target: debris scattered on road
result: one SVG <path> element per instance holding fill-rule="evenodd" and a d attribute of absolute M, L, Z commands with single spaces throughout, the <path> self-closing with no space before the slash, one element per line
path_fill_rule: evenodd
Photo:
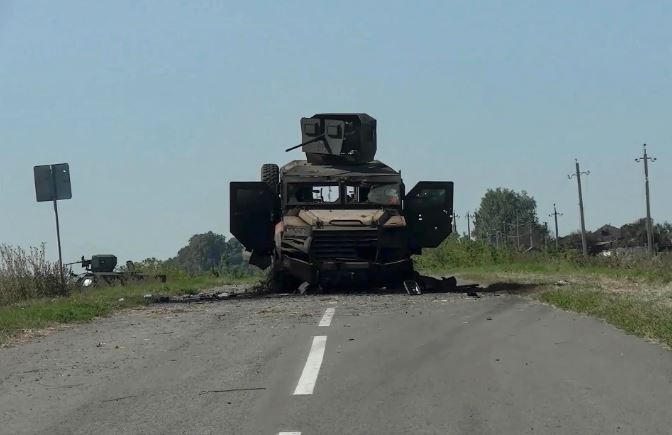
<path fill-rule="evenodd" d="M 216 291 L 217 292 L 202 292 L 197 294 L 175 295 L 156 295 L 148 294 L 144 295 L 145 301 L 153 303 L 181 303 L 198 302 L 230 299 L 238 296 L 238 294 L 236 293 Z"/>
<path fill-rule="evenodd" d="M 42 384 L 45 388 L 50 389 L 72 388 L 74 388 L 79 387 L 87 384 L 83 383 L 78 383 L 76 384 L 54 385 L 46 385 Z"/>
<path fill-rule="evenodd" d="M 305 294 L 309 288 L 310 286 L 311 285 L 307 282 L 303 282 L 298 288 L 300 294 Z"/>
<path fill-rule="evenodd" d="M 422 292 L 419 285 L 417 281 L 413 280 L 406 280 L 403 282 L 403 286 L 407 293 L 407 294 L 412 295 L 420 295 L 423 293 Z"/>
<path fill-rule="evenodd" d="M 116 402 L 118 401 L 137 397 L 137 395 L 130 395 L 128 396 L 124 396 L 110 399 L 102 400 L 102 402 Z"/>
<path fill-rule="evenodd" d="M 249 391 L 266 390 L 266 387 L 253 387 L 249 388 L 235 388 L 231 389 L 211 390 L 207 390 L 199 392 L 199 395 L 209 394 L 213 393 L 217 393 L 238 392 Z"/>

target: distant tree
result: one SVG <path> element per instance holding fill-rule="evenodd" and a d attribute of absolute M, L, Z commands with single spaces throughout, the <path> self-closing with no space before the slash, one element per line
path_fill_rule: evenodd
<path fill-rule="evenodd" d="M 227 268 L 236 267 L 242 266 L 246 264 L 243 259 L 242 252 L 243 254 L 243 246 L 236 238 L 230 238 L 226 243 L 226 247 L 225 252 L 222 259 L 222 266 Z"/>
<path fill-rule="evenodd" d="M 631 223 L 623 225 L 620 229 L 621 233 L 620 239 L 620 245 L 627 247 L 636 247 L 645 246 L 647 242 L 646 227 L 646 219 L 643 218 Z"/>
<path fill-rule="evenodd" d="M 192 236 L 187 245 L 179 250 L 175 261 L 183 268 L 192 273 L 199 273 L 209 271 L 220 268 L 224 255 L 230 247 L 227 243 L 225 236 L 209 231 L 209 232 Z"/>
<path fill-rule="evenodd" d="M 536 209 L 536 201 L 525 190 L 519 193 L 507 188 L 498 188 L 496 189 L 488 189 L 482 200 L 478 211 L 475 216 L 474 234 L 478 240 L 486 240 L 494 244 L 499 237 L 500 243 L 515 246 L 519 245 L 516 235 L 520 235 L 520 248 L 529 248 L 530 229 L 531 222 L 533 242 L 539 247 L 548 233 L 545 227 L 539 224 Z"/>

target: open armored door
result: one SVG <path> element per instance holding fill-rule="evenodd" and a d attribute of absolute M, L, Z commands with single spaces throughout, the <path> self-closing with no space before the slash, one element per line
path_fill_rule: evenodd
<path fill-rule="evenodd" d="M 277 195 L 272 192 L 267 183 L 263 182 L 230 182 L 230 231 L 244 246 L 247 250 L 252 251 L 257 255 L 270 255 L 273 249 L 274 237 L 274 226 L 276 219 Z"/>
<path fill-rule="evenodd" d="M 415 248 L 437 247 L 452 231 L 453 205 L 453 182 L 421 181 L 404 197 L 404 214 L 407 224 L 410 245 Z"/>

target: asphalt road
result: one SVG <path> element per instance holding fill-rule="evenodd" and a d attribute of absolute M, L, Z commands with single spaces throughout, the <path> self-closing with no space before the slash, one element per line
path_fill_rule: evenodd
<path fill-rule="evenodd" d="M 0 434 L 258 434 L 299 433 L 312 434 L 672 434 L 672 353 L 658 346 L 627 335 L 599 321 L 548 307 L 516 296 L 504 295 L 473 299 L 462 295 L 315 296 L 229 301 L 187 305 L 160 305 L 65 329 L 16 347 L 0 350 Z"/>

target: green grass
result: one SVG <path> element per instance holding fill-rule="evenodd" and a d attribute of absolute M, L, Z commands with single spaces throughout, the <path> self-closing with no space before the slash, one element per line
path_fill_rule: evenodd
<path fill-rule="evenodd" d="M 419 265 L 420 272 L 432 275 L 477 274 L 490 274 L 494 273 L 507 274 L 539 274 L 559 276 L 568 275 L 586 277 L 609 277 L 614 279 L 625 280 L 643 281 L 651 283 L 672 283 L 672 269 L 661 271 L 654 269 L 648 269 L 640 266 L 636 267 L 619 267 L 597 264 L 591 264 L 579 265 L 568 262 L 556 260 L 552 258 L 536 258 L 528 261 L 473 265 L 445 266 L 435 265 L 427 266 Z"/>
<path fill-rule="evenodd" d="M 653 259 L 631 255 L 604 257 L 599 256 L 584 258 L 579 252 L 573 251 L 554 252 L 550 251 L 537 251 L 529 253 L 521 253 L 509 248 L 497 248 L 481 242 L 458 239 L 450 237 L 437 248 L 423 250 L 423 255 L 413 258 L 417 268 L 421 272 L 437 275 L 447 275 L 459 273 L 479 273 L 483 272 L 512 273 L 568 274 L 587 276 L 608 276 L 615 279 L 626 279 L 643 280 L 653 283 L 672 283 L 672 253 L 661 253 Z"/>
<path fill-rule="evenodd" d="M 603 319 L 609 323 L 630 333 L 662 342 L 672 347 L 672 310 L 670 306 L 653 299 L 641 298 L 631 294 L 616 294 L 600 289 L 594 289 L 573 286 L 571 287 L 544 291 L 534 294 L 534 297 L 541 301 L 554 305 L 560 308 L 590 315 Z"/>
<path fill-rule="evenodd" d="M 630 333 L 658 341 L 672 346 L 672 253 L 662 253 L 651 259 L 635 255 L 620 254 L 609 257 L 600 256 L 585 258 L 577 251 L 554 252 L 548 251 L 521 253 L 511 249 L 493 247 L 484 243 L 454 238 L 448 239 L 437 248 L 425 250 L 422 255 L 414 259 L 419 271 L 426 274 L 445 276 L 453 275 L 485 285 L 497 284 L 494 288 L 508 288 L 563 309 L 583 313 L 600 318 Z M 563 285 L 555 285 L 559 281 L 564 281 Z"/>
<path fill-rule="evenodd" d="M 144 295 L 149 293 L 154 294 L 193 294 L 202 289 L 221 285 L 259 281 L 259 277 L 230 278 L 224 277 L 199 276 L 188 278 L 183 278 L 162 283 L 141 283 L 123 286 L 104 287 L 72 292 L 70 296 L 64 297 L 33 299 L 4 306 L 0 306 L 0 344 L 6 343 L 12 338 L 28 330 L 37 330 L 58 324 L 87 322 L 96 317 L 109 315 L 118 310 L 139 306 L 145 304 Z"/>
<path fill-rule="evenodd" d="M 521 289 L 520 294 L 563 309 L 597 317 L 629 333 L 672 346 L 672 285 L 665 279 L 649 274 L 624 273 L 616 274 L 610 269 L 604 270 L 597 268 L 575 268 L 514 267 L 482 266 L 460 269 L 456 275 L 460 278 L 479 283 L 484 287 L 494 284 L 499 288 Z M 566 282 L 561 285 L 555 284 L 562 280 Z"/>

